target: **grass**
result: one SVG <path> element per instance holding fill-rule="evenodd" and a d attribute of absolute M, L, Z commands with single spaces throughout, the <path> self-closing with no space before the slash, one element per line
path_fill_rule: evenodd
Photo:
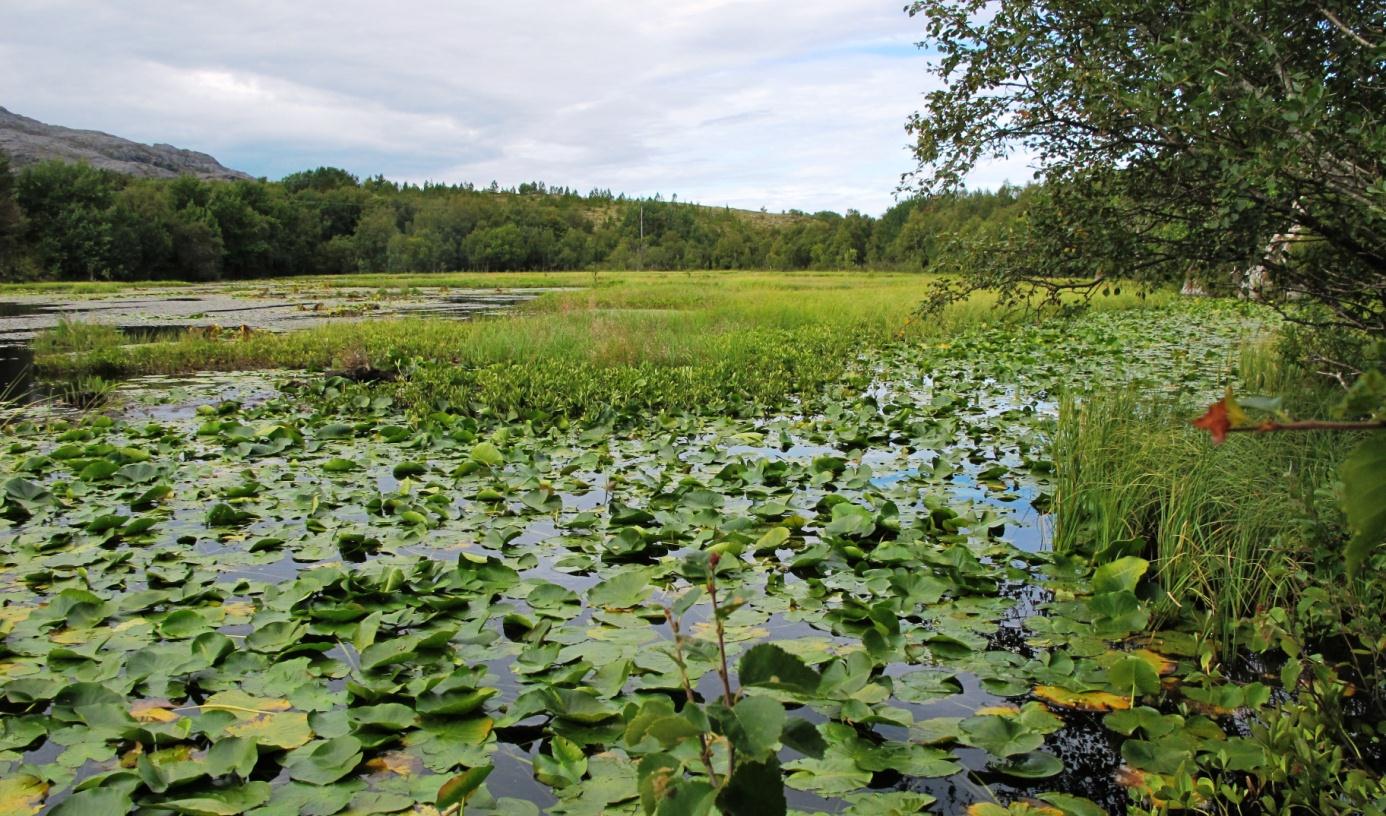
<path fill-rule="evenodd" d="M 991 301 L 979 296 L 926 323 L 912 319 L 912 312 L 933 278 L 910 274 L 693 272 L 689 273 L 598 273 L 596 285 L 546 293 L 510 315 L 466 322 L 421 318 L 329 323 L 289 334 L 259 332 L 229 340 L 190 336 L 164 342 L 119 346 L 94 337 L 89 349 L 56 337 L 36 361 L 45 376 L 169 374 L 203 370 L 332 369 L 347 359 L 410 372 L 403 395 L 416 404 L 575 415 L 605 408 L 673 409 L 691 407 L 730 411 L 749 404 L 766 404 L 817 391 L 854 371 L 861 351 L 901 339 L 926 339 L 995 318 Z M 501 286 L 590 284 L 592 273 L 490 275 L 384 276 L 366 275 L 290 280 L 290 286 L 466 286 L 482 278 Z M 1100 308 L 1124 308 L 1142 302 L 1130 295 L 1102 299 Z"/>
<path fill-rule="evenodd" d="M 1341 528 L 1331 491 L 1338 465 L 1356 441 L 1350 435 L 1325 433 L 1235 434 L 1221 447 L 1213 447 L 1207 433 L 1189 425 L 1206 407 L 1124 389 L 1064 403 L 1053 447 L 1058 475 L 1055 550 L 1082 553 L 1102 561 L 1132 553 L 1150 558 L 1162 596 L 1155 607 L 1166 619 L 1185 612 L 1204 617 L 1208 630 L 1229 641 L 1238 621 L 1266 608 L 1293 604 L 1304 571 Z M 1325 416 L 1338 396 L 1324 388 L 1306 387 L 1304 373 L 1282 361 L 1272 347 L 1263 343 L 1245 347 L 1238 367 L 1242 393 L 1298 394 L 1292 412 L 1301 416 Z"/>

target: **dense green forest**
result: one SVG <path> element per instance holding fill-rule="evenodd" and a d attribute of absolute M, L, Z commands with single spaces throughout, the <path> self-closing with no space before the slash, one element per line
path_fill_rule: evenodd
<path fill-rule="evenodd" d="M 341 169 L 324 168 L 293 174 L 280 181 L 220 182 L 184 177 L 173 180 L 136 179 L 82 165 L 48 161 L 13 173 L 0 155 L 0 279 L 212 280 L 355 272 L 558 270 L 594 267 L 624 269 L 835 269 L 861 267 L 923 269 L 952 237 L 992 227 L 1023 206 L 1029 193 L 1014 189 L 903 201 L 877 219 L 853 211 L 773 214 L 704 206 L 661 198 L 635 199 L 596 189 L 587 194 L 534 182 L 514 188 L 400 184 L 378 177 L 361 181 Z"/>

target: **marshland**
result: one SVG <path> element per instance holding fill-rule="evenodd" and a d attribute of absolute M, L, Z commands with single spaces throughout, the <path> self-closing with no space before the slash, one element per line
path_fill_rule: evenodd
<path fill-rule="evenodd" d="M 659 123 L 632 109 L 607 136 L 621 161 L 519 131 L 477 129 L 429 104 L 390 122 L 419 143 L 367 154 L 404 180 L 333 167 L 253 178 L 202 154 L 0 116 L 0 816 L 709 814 L 1381 814 L 1386 811 L 1386 340 L 1382 7 L 1227 3 L 1202 8 L 921 0 L 900 15 L 924 49 L 886 47 L 876 11 L 803 8 L 817 47 L 707 73 L 694 108 Z M 608 75 L 615 99 L 672 98 L 678 53 L 770 24 L 753 3 L 641 12 L 662 19 L 650 69 Z M 267 80 L 211 81 L 199 93 L 254 94 L 282 125 L 334 124 L 317 147 L 329 156 L 370 128 L 325 112 L 337 97 Z M 467 180 L 488 168 L 590 167 L 623 179 L 674 173 L 720 207 L 655 194 Z M 905 177 L 833 150 L 852 131 L 822 117 L 870 120 L 909 105 Z M 444 83 L 382 71 L 364 87 L 429 85 L 432 100 L 523 99 L 523 94 L 458 90 L 505 74 L 456 63 Z M 226 127 L 230 154 L 272 169 L 292 139 Z M 210 11 L 227 31 L 253 20 L 289 32 L 290 7 Z M 605 111 L 608 101 L 534 107 L 535 122 Z M 787 118 L 737 107 L 760 98 L 814 101 Z M 748 198 L 792 195 L 846 211 L 766 208 Z M 918 59 L 904 100 L 882 96 L 897 63 Z M 712 92 L 726 72 L 791 84 Z M 485 159 L 456 159 L 462 138 L 494 141 Z M 600 21 L 596 15 L 537 38 L 553 44 Z M 986 175 L 1025 161 L 1025 187 Z M 14 13 L 43 42 L 45 11 Z M 571 86 L 571 65 L 526 87 Z M 811 73 L 838 60 L 850 84 Z"/>

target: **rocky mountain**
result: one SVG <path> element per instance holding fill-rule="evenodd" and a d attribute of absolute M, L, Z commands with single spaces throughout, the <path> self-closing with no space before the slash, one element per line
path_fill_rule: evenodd
<path fill-rule="evenodd" d="M 251 178 L 247 174 L 224 167 L 210 155 L 165 144 L 146 145 L 97 131 L 81 130 L 46 124 L 11 112 L 0 106 L 0 150 L 9 155 L 14 169 L 52 159 L 74 162 L 85 161 L 92 166 L 138 177 L 169 178 L 187 174 L 206 179 L 234 180 Z"/>

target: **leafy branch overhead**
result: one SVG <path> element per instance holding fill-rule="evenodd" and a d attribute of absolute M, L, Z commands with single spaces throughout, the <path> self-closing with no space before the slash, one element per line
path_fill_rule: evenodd
<path fill-rule="evenodd" d="M 1344 552 L 1348 573 L 1356 574 L 1371 551 L 1386 542 L 1386 432 L 1386 382 L 1386 377 L 1378 371 L 1371 371 L 1358 379 L 1340 405 L 1341 413 L 1368 414 L 1369 418 L 1357 420 L 1292 420 L 1278 411 L 1278 401 L 1254 400 L 1258 405 L 1271 410 L 1268 418 L 1252 419 L 1229 387 L 1224 397 L 1210 406 L 1204 415 L 1192 421 L 1193 426 L 1209 432 L 1215 445 L 1224 444 L 1230 433 L 1243 432 L 1259 434 L 1296 431 L 1369 432 L 1339 468 L 1342 485 L 1340 504 L 1346 517 L 1350 536 Z"/>
<path fill-rule="evenodd" d="M 1155 4 L 1126 0 L 975 3 L 971 0 L 918 0 L 909 9 L 925 26 L 925 45 L 938 53 L 931 67 L 940 84 L 909 123 L 919 167 L 906 181 L 932 194 L 957 189 L 978 164 L 993 157 L 1030 157 L 1044 186 L 1020 223 L 968 244 L 949 267 L 959 282 L 938 292 L 945 303 L 978 288 L 997 288 L 1015 298 L 1037 290 L 1056 302 L 1068 292 L 1091 293 L 1115 278 L 1146 282 L 1177 282 L 1192 275 L 1205 289 L 1268 288 L 1287 297 L 1305 296 L 1324 305 L 1335 323 L 1379 334 L 1386 331 L 1386 81 L 1386 6 L 1367 0 L 1339 4 L 1331 9 L 1298 0 Z"/>

